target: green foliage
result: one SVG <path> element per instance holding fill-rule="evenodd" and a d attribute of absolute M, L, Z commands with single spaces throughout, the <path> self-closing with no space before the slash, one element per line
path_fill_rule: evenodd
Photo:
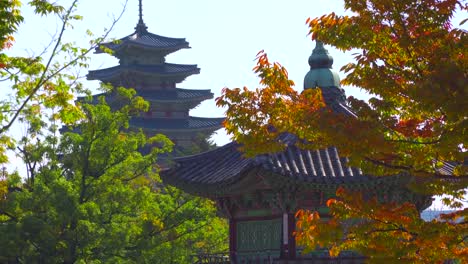
<path fill-rule="evenodd" d="M 12 187 L 5 200 L 0 202 L 0 245 L 0 262 L 15 261 L 23 262 L 68 263 L 93 262 L 116 263 L 189 263 L 189 256 L 197 251 L 217 249 L 222 242 L 220 238 L 225 237 L 223 223 L 216 219 L 214 204 L 206 200 L 189 196 L 174 188 L 163 186 L 158 176 L 157 156 L 172 150 L 172 144 L 163 134 L 147 138 L 142 131 L 127 131 L 130 113 L 144 110 L 148 105 L 127 90 L 119 89 L 121 95 L 129 103 L 113 112 L 101 97 L 97 105 L 81 104 L 85 116 L 76 125 L 70 126 L 60 139 L 50 136 L 40 142 L 34 142 L 30 139 L 23 139 L 22 155 L 29 169 L 27 178 L 22 182 L 9 178 Z M 138 151 L 148 145 L 153 146 L 149 154 L 143 155 Z"/>
<path fill-rule="evenodd" d="M 11 56 L 8 51 L 14 47 L 14 35 L 20 23 L 29 19 L 21 17 L 19 0 L 0 2 L 0 80 L 6 93 L 10 91 L 11 99 L 0 101 L 0 164 L 7 161 L 6 150 L 15 148 L 27 167 L 27 175 L 4 172 L 0 178 L 0 263 L 190 263 L 190 255 L 200 251 L 225 250 L 226 223 L 215 216 L 215 206 L 209 201 L 187 195 L 176 189 L 162 185 L 158 175 L 157 156 L 171 151 L 173 145 L 163 134 L 148 138 L 143 132 L 129 129 L 129 118 L 148 108 L 148 104 L 140 97 L 135 97 L 135 91 L 121 88 L 115 89 L 121 99 L 118 105 L 109 107 L 101 97 L 95 106 L 84 101 L 76 104 L 72 101 L 76 93 L 90 94 L 80 83 L 74 69 L 88 67 L 88 53 L 100 46 L 110 30 L 102 36 L 89 41 L 89 47 L 79 47 L 73 42 L 67 43 L 63 41 L 65 35 L 73 29 L 73 22 L 83 19 L 77 12 L 77 1 L 72 1 L 67 8 L 50 1 L 35 0 L 28 3 L 38 16 L 57 16 L 61 22 L 58 34 L 54 36 L 48 49 L 40 52 L 41 56 L 25 57 Z M 28 127 L 28 135 L 20 139 L 10 136 L 10 128 L 20 120 Z M 69 126 L 60 137 L 57 132 L 58 123 Z M 140 149 L 152 149 L 146 155 L 140 154 Z M 115 90 L 111 87 L 103 87 L 108 91 Z M 88 30 L 86 35 L 93 37 L 92 33 Z"/>
<path fill-rule="evenodd" d="M 27 4 L 40 16 L 56 16 L 61 22 L 58 32 L 53 36 L 47 49 L 39 52 L 40 56 L 10 56 L 10 49 L 14 48 L 14 36 L 21 22 L 27 22 L 20 12 L 21 1 L 1 1 L 0 6 L 0 83 L 2 83 L 4 94 L 9 96 L 9 99 L 5 99 L 0 102 L 0 162 L 7 162 L 5 151 L 10 148 L 14 148 L 14 139 L 8 134 L 11 127 L 18 121 L 24 121 L 30 125 L 30 130 L 36 133 L 44 126 L 40 113 L 51 110 L 55 113 L 51 118 L 56 121 L 60 120 L 68 125 L 84 116 L 80 108 L 73 104 L 73 94 L 87 92 L 78 81 L 77 71 L 72 71 L 77 67 L 87 67 L 89 53 L 96 48 L 109 32 L 105 32 L 103 36 L 90 41 L 90 46 L 86 48 L 77 47 L 75 43 L 68 43 L 64 42 L 65 35 L 73 29 L 72 22 L 82 18 L 77 12 L 77 0 L 72 1 L 67 8 L 49 1 L 31 1 Z"/>
<path fill-rule="evenodd" d="M 13 1 L 1 1 L 0 6 L 0 47 L 3 49 L 11 47 L 13 39 L 12 35 L 17 29 L 17 27 L 24 19 L 20 14 L 19 8 L 21 4 L 20 1 L 15 0 Z"/>

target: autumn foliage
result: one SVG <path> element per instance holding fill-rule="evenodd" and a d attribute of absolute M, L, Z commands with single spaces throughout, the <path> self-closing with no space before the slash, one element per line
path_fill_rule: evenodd
<path fill-rule="evenodd" d="M 415 191 L 433 195 L 447 195 L 443 202 L 457 210 L 450 217 L 459 219 L 456 224 L 449 221 L 424 223 L 412 204 L 380 204 L 373 200 L 362 199 L 360 195 L 343 191 L 337 194 L 338 199 L 328 202 L 332 212 L 330 221 L 324 222 L 317 213 L 299 212 L 298 242 L 312 249 L 318 246 L 330 247 L 332 256 L 345 249 L 360 251 L 370 257 L 389 256 L 424 263 L 429 263 L 455 258 L 466 260 L 466 245 L 468 226 L 462 204 L 468 184 L 466 159 L 468 107 L 466 82 L 468 75 L 467 33 L 452 22 L 455 13 L 466 15 L 467 3 L 455 0 L 345 0 L 345 7 L 352 15 L 338 15 L 334 13 L 307 20 L 312 37 L 341 50 L 354 52 L 355 60 L 341 69 L 346 75 L 341 85 L 357 86 L 373 96 L 366 102 L 349 96 L 347 100 L 355 115 L 351 117 L 336 113 L 323 100 L 321 90 L 310 87 L 299 94 L 293 87 L 294 82 L 288 79 L 287 71 L 279 63 L 270 63 L 264 52 L 259 53 L 254 71 L 260 78 L 261 87 L 254 90 L 225 88 L 222 96 L 217 99 L 217 105 L 227 107 L 226 130 L 241 143 L 246 154 L 251 156 L 262 153 L 280 151 L 286 147 L 277 138 L 283 132 L 291 133 L 310 143 L 301 147 L 314 148 L 336 146 L 342 156 L 349 156 L 349 165 L 361 168 L 365 173 L 382 176 L 400 174 L 410 178 L 408 187 Z M 351 219 L 360 219 L 354 227 L 347 226 Z M 452 169 L 449 173 L 441 169 L 449 164 Z"/>
<path fill-rule="evenodd" d="M 331 256 L 337 256 L 341 251 L 352 249 L 369 256 L 369 263 L 382 263 L 382 261 L 388 261 L 410 263 L 441 263 L 446 260 L 453 259 L 468 260 L 468 250 L 466 238 L 466 223 L 458 223 L 468 215 L 468 208 L 458 213 L 444 215 L 443 222 L 435 219 L 428 223 L 421 219 L 418 211 L 412 203 L 397 204 L 393 203 L 379 203 L 376 198 L 365 200 L 361 193 L 347 191 L 341 188 L 336 193 L 337 199 L 330 199 L 327 203 L 330 209 L 330 219 L 322 219 L 317 212 L 312 212 L 301 210 L 297 212 L 297 229 L 296 238 L 299 243 L 306 246 L 306 250 L 315 250 L 316 246 L 328 248 Z"/>

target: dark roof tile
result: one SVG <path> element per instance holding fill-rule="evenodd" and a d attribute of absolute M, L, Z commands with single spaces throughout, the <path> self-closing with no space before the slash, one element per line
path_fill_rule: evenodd
<path fill-rule="evenodd" d="M 156 49 L 170 50 L 175 51 L 184 48 L 190 48 L 188 42 L 183 38 L 174 38 L 166 37 L 155 34 L 146 31 L 141 33 L 134 32 L 133 34 L 127 36 L 116 41 L 102 44 L 104 46 L 114 51 L 117 51 L 127 46 L 132 45 Z M 100 48 L 96 48 L 96 53 L 101 53 L 103 52 Z"/>
<path fill-rule="evenodd" d="M 99 70 L 89 71 L 87 78 L 89 80 L 108 80 L 123 73 L 128 72 L 137 72 L 150 74 L 155 75 L 167 75 L 186 74 L 184 75 L 198 74 L 201 70 L 195 65 L 188 65 L 178 64 L 162 63 L 164 64 L 150 65 L 141 65 L 137 64 L 131 65 L 120 65 L 113 67 Z"/>
<path fill-rule="evenodd" d="M 131 119 L 130 124 L 132 126 L 146 129 L 159 130 L 167 130 L 190 129 L 217 129 L 222 127 L 222 123 L 224 120 L 224 118 L 211 118 L 193 117 L 189 116 L 188 118 L 180 119 L 157 118 L 153 118 L 137 117 Z"/>
<path fill-rule="evenodd" d="M 186 101 L 203 100 L 213 98 L 213 93 L 209 90 L 187 89 L 177 88 L 167 90 L 136 90 L 137 95 L 142 97 L 146 100 L 157 101 L 162 102 L 169 101 L 167 102 L 180 101 Z M 97 98 L 101 96 L 106 96 L 106 100 L 112 100 L 114 97 L 114 95 L 110 93 L 101 93 L 92 96 L 92 102 L 97 103 Z M 86 97 L 78 97 L 79 101 L 85 100 Z"/>
<path fill-rule="evenodd" d="M 244 172 L 249 169 L 258 168 L 271 172 L 284 177 L 290 180 L 307 183 L 325 183 L 330 184 L 353 183 L 367 182 L 372 180 L 369 176 L 363 175 L 361 171 L 347 166 L 347 159 L 340 157 L 336 148 L 334 147 L 318 150 L 307 150 L 298 148 L 295 144 L 295 140 L 285 140 L 288 146 L 284 152 L 259 155 L 253 158 L 245 158 L 239 150 L 239 145 L 234 142 L 228 144 L 215 150 L 188 157 L 178 158 L 175 159 L 175 165 L 172 169 L 162 172 L 164 180 L 177 186 L 191 185 L 192 186 L 203 186 L 211 188 L 225 186 L 237 181 L 244 176 Z"/>
<path fill-rule="evenodd" d="M 213 93 L 209 89 L 205 90 L 186 89 L 176 88 L 175 89 L 165 90 L 141 90 L 137 91 L 138 95 L 143 97 L 147 100 L 158 101 L 183 101 L 202 100 L 209 99 L 213 98 Z"/>

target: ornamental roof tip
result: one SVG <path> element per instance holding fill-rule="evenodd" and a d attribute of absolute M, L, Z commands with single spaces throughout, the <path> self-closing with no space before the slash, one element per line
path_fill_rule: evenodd
<path fill-rule="evenodd" d="M 163 50 L 167 50 L 173 52 L 183 48 L 190 48 L 189 43 L 183 38 L 174 38 L 162 36 L 148 32 L 148 28 L 144 22 L 143 17 L 143 13 L 142 2 L 143 1 L 139 0 L 139 18 L 137 24 L 133 33 L 127 36 L 116 41 L 100 44 L 103 46 L 114 51 L 120 50 L 128 46 L 134 46 L 152 49 Z M 96 53 L 101 53 L 105 52 L 99 47 L 95 48 Z"/>
<path fill-rule="evenodd" d="M 139 20 L 136 27 L 135 26 L 136 33 L 141 34 L 147 32 L 147 28 L 148 28 L 145 24 L 143 20 L 142 0 L 139 0 Z"/>
<path fill-rule="evenodd" d="M 304 90 L 311 89 L 320 88 L 326 104 L 330 106 L 335 111 L 347 114 L 352 113 L 351 109 L 347 106 L 345 90 L 340 87 L 340 79 L 338 74 L 336 71 L 332 70 L 333 58 L 324 47 L 324 43 L 317 39 L 316 44 L 308 60 L 310 67 L 310 69 L 304 77 Z"/>
<path fill-rule="evenodd" d="M 331 68 L 333 64 L 333 57 L 329 55 L 327 48 L 326 50 L 322 41 L 316 40 L 316 45 L 311 54 L 308 61 L 311 69 L 326 68 Z"/>

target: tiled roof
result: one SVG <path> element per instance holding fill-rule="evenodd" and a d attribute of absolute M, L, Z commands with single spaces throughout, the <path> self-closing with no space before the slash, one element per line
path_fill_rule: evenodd
<path fill-rule="evenodd" d="M 197 185 L 217 185 L 221 186 L 234 181 L 245 171 L 253 167 L 253 160 L 244 158 L 238 150 L 239 145 L 233 142 L 217 149 L 196 155 L 185 157 L 175 159 L 175 167 L 167 171 L 162 172 L 162 176 L 166 178 L 169 183 L 182 182 Z"/>
<path fill-rule="evenodd" d="M 186 89 L 178 88 L 167 90 L 153 90 L 137 91 L 138 95 L 143 97 L 147 100 L 160 101 L 183 101 L 202 100 L 209 99 L 213 98 L 213 94 L 209 89 L 205 90 Z"/>
<path fill-rule="evenodd" d="M 188 42 L 183 38 L 174 38 L 166 37 L 155 34 L 145 31 L 141 32 L 135 32 L 132 34 L 113 42 L 106 43 L 102 44 L 104 46 L 116 52 L 126 46 L 132 45 L 144 47 L 148 48 L 170 50 L 175 51 L 179 49 L 186 48 L 190 48 Z M 102 53 L 103 51 L 96 47 L 96 53 Z"/>
<path fill-rule="evenodd" d="M 453 175 L 454 171 L 456 167 L 457 166 L 461 164 L 454 162 L 443 162 L 443 165 L 439 168 L 437 170 L 440 174 L 450 176 L 448 175 Z M 467 165 L 466 163 L 465 165 Z"/>
<path fill-rule="evenodd" d="M 137 95 L 142 97 L 146 100 L 158 101 L 163 102 L 191 101 L 200 101 L 213 98 L 213 94 L 209 89 L 205 90 L 191 89 L 186 89 L 177 88 L 169 90 L 152 90 L 146 91 L 138 90 L 136 91 Z M 106 96 L 106 100 L 112 100 L 116 96 L 111 93 L 100 93 L 92 96 L 92 101 L 90 102 L 97 103 L 97 99 L 101 96 Z M 78 101 L 83 101 L 86 97 L 77 97 Z"/>
<path fill-rule="evenodd" d="M 185 119 L 153 118 L 136 117 L 131 119 L 130 124 L 131 126 L 154 130 L 163 130 L 196 129 L 218 129 L 222 127 L 222 123 L 224 120 L 224 118 L 211 118 L 193 117 L 189 117 Z"/>
<path fill-rule="evenodd" d="M 165 181 L 169 183 L 183 188 L 185 186 L 195 186 L 195 188 L 219 188 L 230 185 L 248 174 L 246 172 L 256 168 L 281 176 L 287 181 L 291 181 L 315 184 L 358 184 L 376 180 L 376 178 L 364 175 L 359 169 L 353 168 L 347 166 L 347 158 L 342 158 L 335 147 L 331 147 L 319 150 L 307 150 L 298 148 L 295 144 L 296 139 L 293 135 L 288 135 L 282 140 L 288 145 L 285 151 L 278 153 L 260 155 L 253 158 L 245 158 L 238 149 L 239 145 L 234 142 L 228 144 L 215 150 L 188 157 L 178 158 L 174 159 L 175 165 L 172 169 L 162 172 L 162 176 Z"/>
<path fill-rule="evenodd" d="M 309 182 L 309 181 L 326 183 L 328 182 L 341 183 L 358 180 L 367 179 L 359 169 L 353 168 L 346 166 L 348 160 L 339 156 L 337 149 L 333 147 L 317 150 L 308 150 L 300 149 L 292 143 L 284 152 L 262 155 L 255 158 L 257 162 L 264 168 L 300 181 Z"/>
<path fill-rule="evenodd" d="M 166 63 L 162 64 L 152 65 L 120 65 L 113 67 L 99 70 L 89 71 L 87 78 L 89 80 L 107 80 L 117 75 L 121 74 L 125 72 L 136 72 L 153 74 L 166 75 L 187 74 L 185 75 L 198 74 L 201 70 L 195 65 L 174 64 Z"/>

